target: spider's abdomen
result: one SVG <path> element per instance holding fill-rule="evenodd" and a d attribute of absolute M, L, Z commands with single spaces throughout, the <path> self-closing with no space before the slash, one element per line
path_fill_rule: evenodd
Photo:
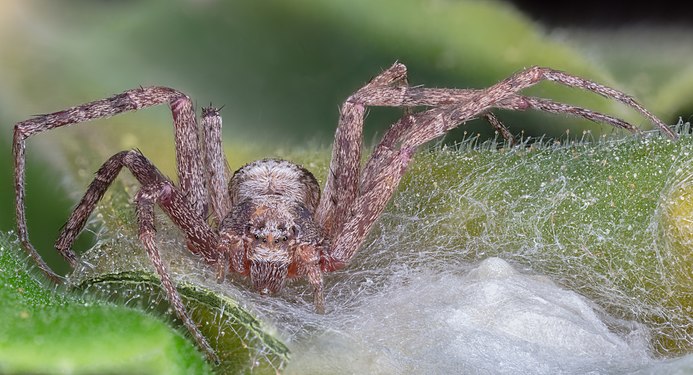
<path fill-rule="evenodd" d="M 320 188 L 313 174 L 304 168 L 294 163 L 285 160 L 275 159 L 263 159 L 245 165 L 235 172 L 229 184 L 229 190 L 232 206 L 248 199 L 254 200 L 264 196 L 281 196 L 304 204 L 312 213 L 316 210 L 320 197 Z"/>

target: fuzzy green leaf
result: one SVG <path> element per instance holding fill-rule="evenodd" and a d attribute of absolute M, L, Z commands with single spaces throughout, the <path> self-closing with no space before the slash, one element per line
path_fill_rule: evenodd
<path fill-rule="evenodd" d="M 693 347 L 693 209 L 690 198 L 693 194 L 693 137 L 686 135 L 676 142 L 660 137 L 630 137 L 620 140 L 596 140 L 590 143 L 578 142 L 571 145 L 552 144 L 497 150 L 487 146 L 475 147 L 464 145 L 461 150 L 446 150 L 421 153 L 407 176 L 400 194 L 387 216 L 396 218 L 417 217 L 416 222 L 396 221 L 388 225 L 397 227 L 397 240 L 419 249 L 464 249 L 463 253 L 455 255 L 473 262 L 492 256 L 515 260 L 587 296 L 614 315 L 646 324 L 653 332 L 652 345 L 660 354 L 689 353 Z"/>
<path fill-rule="evenodd" d="M 0 240 L 0 314 L 0 370 L 4 374 L 38 374 L 61 373 L 81 374 L 108 373 L 169 374 L 209 373 L 210 369 L 200 354 L 190 342 L 159 320 L 141 311 L 94 300 L 91 296 L 79 297 L 65 293 L 61 289 L 51 290 L 35 279 L 27 269 L 26 263 L 20 256 L 18 246 L 8 240 L 8 235 L 2 233 Z"/>

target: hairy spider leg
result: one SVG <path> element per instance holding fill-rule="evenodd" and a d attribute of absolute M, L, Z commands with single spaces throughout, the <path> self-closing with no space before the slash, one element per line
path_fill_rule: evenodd
<path fill-rule="evenodd" d="M 97 171 L 94 179 L 87 189 L 81 200 L 72 212 L 56 241 L 56 249 L 72 259 L 72 264 L 76 266 L 76 259 L 71 247 L 77 237 L 84 227 L 90 214 L 123 167 L 128 168 L 133 175 L 143 187 L 150 186 L 157 186 L 165 183 L 171 186 L 171 190 L 159 200 L 161 208 L 184 233 L 188 243 L 188 248 L 194 253 L 204 257 L 206 263 L 215 264 L 220 257 L 213 251 L 218 241 L 218 235 L 196 211 L 192 205 L 187 201 L 187 196 L 181 191 L 167 178 L 144 156 L 138 150 L 120 151 L 108 159 Z"/>
<path fill-rule="evenodd" d="M 473 90 L 425 89 L 405 87 L 379 87 L 370 83 L 347 100 L 339 126 L 352 129 L 347 134 L 359 134 L 363 124 L 363 117 L 355 118 L 354 113 L 363 114 L 365 105 L 405 106 L 426 105 L 441 106 L 418 114 L 405 116 L 393 125 L 374 150 L 361 173 L 362 177 L 355 191 L 360 192 L 356 200 L 342 201 L 340 211 L 347 214 L 332 218 L 337 221 L 331 224 L 334 229 L 332 247 L 323 259 L 323 270 L 327 271 L 341 268 L 351 259 L 382 212 L 400 181 L 417 147 L 444 134 L 461 123 L 486 114 L 493 108 L 506 108 L 519 110 L 536 109 L 578 116 L 633 131 L 635 127 L 621 120 L 581 108 L 547 100 L 521 96 L 516 93 L 543 80 L 551 80 L 565 85 L 584 89 L 621 102 L 635 109 L 647 118 L 672 140 L 678 138 L 663 122 L 640 105 L 631 97 L 617 90 L 551 68 L 533 67 L 516 74 L 487 89 Z M 357 166 L 360 155 L 355 149 L 350 160 L 335 152 L 331 166 L 346 161 Z M 401 80 L 406 73 L 405 67 L 396 65 L 382 73 L 387 77 L 394 76 Z M 334 145 L 343 143 L 339 129 Z M 337 174 L 328 176 L 328 187 L 330 183 L 329 178 L 339 179 L 343 177 Z M 354 184 L 352 176 L 348 181 L 341 181 L 341 185 Z M 333 198 L 332 205 L 341 203 Z M 388 85 L 397 80 L 385 80 Z M 493 124 L 495 118 L 486 118 Z M 360 109 L 357 113 L 353 108 Z"/>
<path fill-rule="evenodd" d="M 202 109 L 201 125 L 202 129 L 202 145 L 205 164 L 204 169 L 212 214 L 217 224 L 220 223 L 231 209 L 231 205 L 228 187 L 231 173 L 225 156 L 223 151 L 222 138 L 222 118 L 219 113 L 219 109 L 210 106 Z"/>
<path fill-rule="evenodd" d="M 509 146 L 512 146 L 516 143 L 513 136 L 505 125 L 491 112 L 487 112 L 481 116 L 496 130 L 496 134 L 500 135 L 506 141 Z"/>
<path fill-rule="evenodd" d="M 633 133 L 639 133 L 641 130 L 630 123 L 614 117 L 587 109 L 567 104 L 556 102 L 548 99 L 524 96 L 520 95 L 514 95 L 498 103 L 493 107 L 511 110 L 527 110 L 529 109 L 558 114 L 565 114 L 583 118 L 598 123 L 603 123 L 614 127 L 623 129 Z"/>
<path fill-rule="evenodd" d="M 443 135 L 459 124 L 497 107 L 516 109 L 527 109 L 532 108 L 554 112 L 567 113 L 606 123 L 633 131 L 633 126 L 620 120 L 584 109 L 547 100 L 518 96 L 516 92 L 529 87 L 543 80 L 549 80 L 569 86 L 584 89 L 621 102 L 635 109 L 647 118 L 667 136 L 672 139 L 677 139 L 677 135 L 655 116 L 639 104 L 631 97 L 617 90 L 559 71 L 548 68 L 538 67 L 533 67 L 518 73 L 488 88 L 475 93 L 473 98 L 466 102 L 457 104 L 452 104 L 427 111 L 413 122 L 405 121 L 408 129 L 403 132 L 398 130 L 397 135 L 403 133 L 399 140 L 402 148 L 415 147 Z M 439 120 L 433 121 L 436 116 Z M 387 132 L 384 138 L 388 137 Z"/>
<path fill-rule="evenodd" d="M 192 335 L 197 343 L 204 351 L 208 357 L 216 363 L 220 362 L 219 357 L 189 315 L 173 283 L 157 248 L 155 235 L 156 231 L 154 224 L 154 207 L 157 202 L 161 206 L 165 206 L 170 200 L 170 195 L 175 189 L 170 180 L 142 186 L 135 199 L 137 216 L 139 228 L 139 239 L 146 249 L 149 258 L 160 277 L 162 286 L 171 305 L 178 316 Z"/>
<path fill-rule="evenodd" d="M 111 97 L 76 106 L 65 110 L 35 117 L 15 124 L 12 149 L 14 157 L 15 204 L 18 236 L 23 248 L 34 260 L 38 266 L 51 280 L 58 282 L 62 280 L 43 260 L 30 241 L 26 223 L 25 194 L 26 147 L 25 140 L 31 136 L 47 130 L 100 118 L 107 118 L 124 112 L 136 110 L 164 103 L 169 103 L 173 117 L 176 141 L 176 156 L 180 188 L 186 195 L 199 214 L 203 217 L 206 210 L 207 201 L 202 164 L 202 155 L 199 150 L 198 130 L 192 103 L 186 95 L 174 89 L 163 87 L 147 87 L 129 90 Z M 74 254 L 62 253 L 68 262 L 74 263 Z"/>
<path fill-rule="evenodd" d="M 316 221 L 323 229 L 325 235 L 330 239 L 341 230 L 342 218 L 349 214 L 350 204 L 357 198 L 362 142 L 363 122 L 367 103 L 352 99 L 358 92 L 342 104 L 339 121 L 334 140 L 329 171 L 321 199 L 315 214 Z M 386 86 L 406 80 L 406 68 L 403 64 L 395 63 L 394 65 L 374 78 L 359 91 L 375 86 Z"/>
<path fill-rule="evenodd" d="M 207 209 L 207 194 L 205 178 L 212 191 L 210 197 L 213 210 L 218 222 L 228 209 L 228 193 L 225 188 L 228 177 L 228 171 L 221 147 L 221 118 L 215 108 L 206 108 L 203 113 L 202 124 L 203 141 L 198 140 L 198 128 L 192 103 L 187 96 L 173 89 L 162 87 L 150 87 L 129 90 L 105 99 L 95 101 L 50 114 L 38 116 L 15 125 L 13 148 L 15 171 L 16 212 L 18 235 L 24 249 L 33 258 L 40 269 L 54 282 L 62 282 L 62 277 L 56 274 L 43 260 L 29 240 L 25 212 L 25 140 L 35 134 L 59 127 L 111 116 L 169 102 L 173 117 L 176 143 L 177 170 L 180 187 L 180 191 L 137 151 L 125 151 L 112 156 L 100 168 L 85 194 L 62 229 L 56 243 L 56 249 L 74 267 L 77 263 L 77 258 L 71 247 L 75 239 L 84 227 L 89 216 L 123 166 L 127 167 L 144 187 L 137 199 L 138 204 L 137 211 L 140 224 L 140 237 L 150 258 L 161 278 L 167 297 L 177 314 L 210 358 L 218 360 L 217 356 L 189 317 L 153 243 L 153 222 L 148 219 L 149 212 L 147 207 L 157 202 L 173 221 L 185 232 L 190 250 L 204 257 L 211 265 L 222 259 L 217 252 L 218 236 L 204 219 Z"/>
<path fill-rule="evenodd" d="M 192 334 L 198 343 L 212 359 L 218 360 L 213 350 L 189 316 L 156 247 L 153 206 L 157 203 L 178 227 L 182 229 L 187 238 L 188 248 L 193 252 L 203 257 L 210 265 L 222 260 L 214 251 L 218 241 L 218 235 L 198 214 L 182 192 L 177 189 L 152 163 L 137 150 L 121 151 L 112 156 L 99 168 L 94 179 L 63 228 L 56 243 L 56 248 L 61 252 L 72 253 L 70 249 L 76 237 L 81 231 L 93 209 L 125 165 L 142 186 L 135 198 L 136 211 L 139 227 L 139 237 L 151 261 L 160 277 L 163 289 L 176 314 Z"/>

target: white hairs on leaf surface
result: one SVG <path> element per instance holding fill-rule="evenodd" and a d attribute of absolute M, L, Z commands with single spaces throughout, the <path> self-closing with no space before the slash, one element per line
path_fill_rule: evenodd
<path fill-rule="evenodd" d="M 637 370 L 651 365 L 653 358 L 679 356 L 693 351 L 691 250 L 667 226 L 678 208 L 672 194 L 693 189 L 693 139 L 685 135 L 678 143 L 657 137 L 630 137 L 624 140 L 562 146 L 534 146 L 500 150 L 482 146 L 419 152 L 400 189 L 357 255 L 345 269 L 326 275 L 326 315 L 314 314 L 310 288 L 304 280 L 290 283 L 279 297 L 262 297 L 250 289 L 247 281 L 233 280 L 217 286 L 212 271 L 184 249 L 179 231 L 159 219 L 159 244 L 177 279 L 199 284 L 232 298 L 270 324 L 293 351 L 297 366 L 330 372 L 337 363 L 347 373 L 368 368 L 391 372 L 464 370 L 483 373 L 487 364 L 501 359 L 489 353 L 503 353 L 516 360 L 494 370 L 522 371 L 527 363 L 543 362 L 546 374 L 560 368 L 561 363 L 575 371 Z M 150 267 L 130 230 L 109 226 L 106 218 L 101 241 L 116 239 L 118 254 L 85 254 L 90 262 L 99 262 L 107 272 Z M 489 259 L 502 277 L 480 276 Z M 550 342 L 550 334 L 564 335 L 560 342 Z M 526 314 L 513 325 L 510 317 Z M 493 309 L 478 300 L 493 294 L 487 301 Z M 597 354 L 588 349 L 599 342 Z M 316 359 L 332 359 L 330 364 Z"/>

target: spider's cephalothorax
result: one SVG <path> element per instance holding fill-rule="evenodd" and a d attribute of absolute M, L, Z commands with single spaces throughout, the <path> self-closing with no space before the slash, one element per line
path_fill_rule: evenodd
<path fill-rule="evenodd" d="M 248 164 L 235 172 L 229 185 L 229 191 L 232 207 L 230 211 L 219 226 L 219 233 L 227 247 L 229 271 L 249 276 L 255 289 L 264 294 L 280 292 L 287 278 L 307 276 L 312 268 L 319 269 L 320 254 L 326 242 L 314 220 L 314 216 L 320 197 L 320 189 L 316 179 L 309 171 L 293 163 L 284 160 L 266 159 Z M 323 307 L 322 295 L 316 294 L 316 305 L 321 311 Z"/>
<path fill-rule="evenodd" d="M 221 143 L 221 118 L 217 109 L 204 108 L 199 126 L 191 99 L 177 90 L 164 87 L 141 87 L 107 98 L 46 115 L 37 116 L 15 124 L 13 144 L 17 227 L 22 246 L 47 276 L 58 283 L 62 280 L 42 259 L 29 241 L 25 213 L 25 142 L 28 137 L 50 129 L 165 103 L 169 104 L 172 112 L 176 143 L 178 186 L 166 177 L 137 150 L 125 151 L 115 154 L 105 162 L 61 231 L 55 247 L 72 266 L 79 261 L 71 247 L 97 203 L 123 167 L 129 169 L 142 186 L 135 199 L 140 239 L 158 273 L 171 305 L 199 344 L 211 357 L 216 358 L 215 352 L 189 316 L 156 247 L 153 207 L 157 204 L 185 234 L 188 248 L 217 269 L 220 281 L 229 272 L 247 276 L 256 290 L 266 294 L 279 292 L 288 277 L 306 277 L 314 289 L 314 302 L 317 312 L 324 309 L 322 273 L 342 268 L 351 260 L 397 187 L 417 147 L 444 134 L 460 124 L 482 116 L 512 145 L 513 140 L 508 131 L 490 111 L 495 108 L 518 110 L 532 109 L 572 115 L 636 132 L 638 128 L 618 118 L 550 100 L 522 95 L 520 91 L 544 80 L 584 89 L 621 102 L 638 111 L 674 140 L 677 136 L 663 123 L 629 96 L 619 91 L 582 78 L 549 68 L 533 67 L 517 73 L 486 89 L 441 89 L 407 85 L 406 66 L 395 63 L 349 97 L 341 107 L 329 171 L 322 196 L 315 178 L 306 170 L 289 162 L 269 159 L 246 165 L 229 178 Z M 406 115 L 390 127 L 361 169 L 361 142 L 364 116 L 367 106 L 428 107 L 425 111 Z"/>

